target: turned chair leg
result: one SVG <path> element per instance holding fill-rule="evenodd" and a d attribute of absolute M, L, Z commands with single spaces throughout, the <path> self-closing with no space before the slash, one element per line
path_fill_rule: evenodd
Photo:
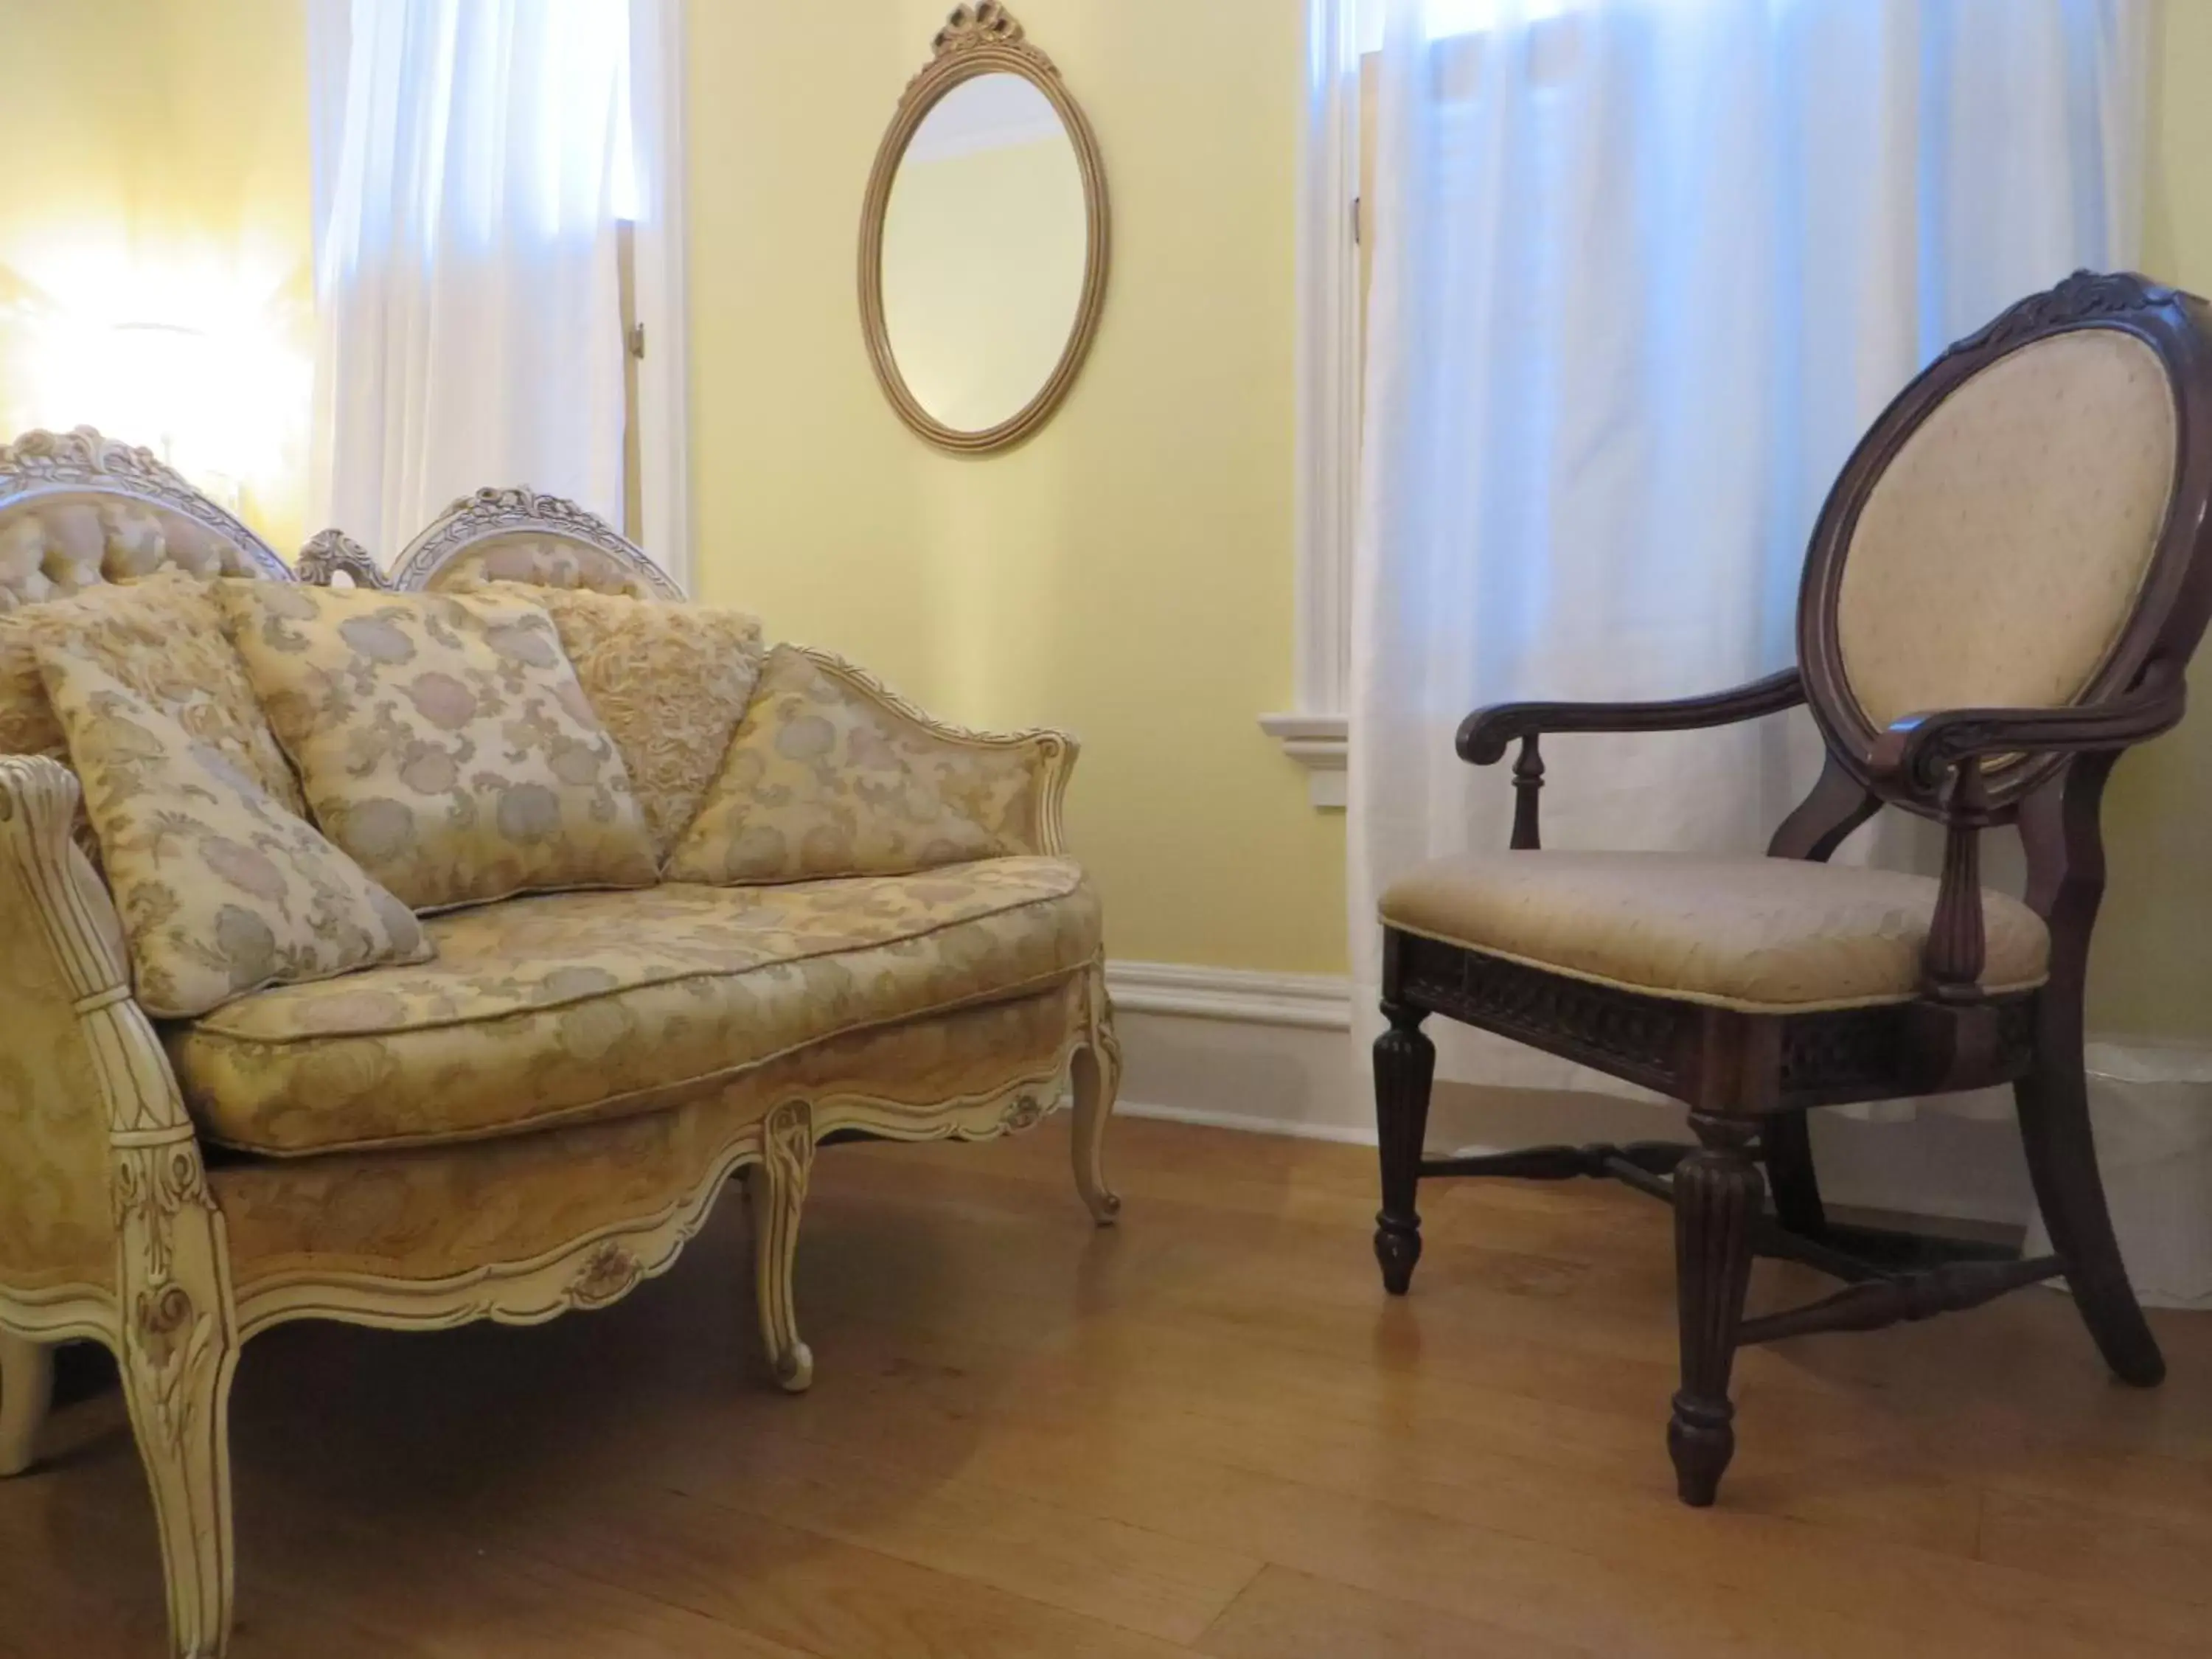
<path fill-rule="evenodd" d="M 1711 1504 L 1733 1454 L 1735 1439 L 1729 1385 L 1752 1260 L 1753 1226 L 1762 1208 L 1764 1182 L 1751 1152 L 1759 1130 L 1753 1121 L 1693 1114 L 1691 1121 L 1702 1145 L 1678 1164 L 1673 1179 L 1680 1328 L 1681 1387 L 1673 1398 L 1668 1443 L 1682 1502 L 1698 1508 Z"/>
<path fill-rule="evenodd" d="M 1434 1043 L 1419 1028 L 1424 1012 L 1388 1001 L 1382 1008 L 1391 1026 L 1376 1039 L 1373 1053 L 1382 1200 L 1373 1246 L 1388 1292 L 1404 1296 L 1422 1250 L 1416 1200 L 1435 1062 Z"/>
<path fill-rule="evenodd" d="M 814 1148 L 811 1109 L 805 1102 L 793 1101 L 776 1108 L 764 1124 L 763 1160 L 745 1168 L 744 1177 L 752 1235 L 758 1315 L 769 1362 L 781 1386 L 790 1393 L 804 1392 L 812 1382 L 813 1357 L 798 1333 L 793 1283 L 796 1247 Z"/>
<path fill-rule="evenodd" d="M 1096 1037 L 1077 1054 L 1073 1063 L 1073 1107 L 1071 1140 L 1073 1172 L 1078 1190 L 1097 1224 L 1102 1227 L 1115 1224 L 1122 1201 L 1106 1182 L 1103 1156 L 1105 1136 L 1116 1097 L 1121 1065 L 1117 1042 Z"/>
<path fill-rule="evenodd" d="M 51 1406 L 53 1377 L 52 1351 L 49 1346 L 0 1330 L 0 1479 L 25 1474 L 36 1462 L 37 1441 Z"/>
<path fill-rule="evenodd" d="M 2136 1298 L 2113 1232 L 2091 1129 L 2083 1058 L 2077 1037 L 2045 1029 L 2034 1071 L 2014 1085 L 2020 1127 L 2033 1189 L 2079 1312 L 2108 1365 L 2118 1378 L 2136 1387 L 2156 1386 L 2166 1374 L 2163 1356 Z"/>
<path fill-rule="evenodd" d="M 214 1318 L 200 1315 L 173 1287 L 158 1301 L 142 1300 L 118 1363 L 129 1414 L 153 1498 L 167 1585 L 173 1659 L 216 1659 L 227 1650 L 234 1591 L 228 1401 L 238 1355 Z"/>
<path fill-rule="evenodd" d="M 1774 1201 L 1777 1218 L 1784 1228 L 1800 1236 L 1817 1237 L 1826 1231 L 1826 1219 L 1813 1157 L 1808 1114 L 1797 1111 L 1775 1114 L 1762 1125 L 1760 1133 L 1766 1176 Z"/>

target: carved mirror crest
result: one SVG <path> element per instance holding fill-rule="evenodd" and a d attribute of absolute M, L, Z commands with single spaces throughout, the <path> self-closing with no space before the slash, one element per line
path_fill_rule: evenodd
<path fill-rule="evenodd" d="M 878 378 L 899 416 L 923 438 L 951 452 L 978 453 L 1010 446 L 1036 430 L 1066 397 L 1098 325 L 1109 259 L 1109 217 L 1103 172 L 1094 136 L 1052 61 L 1026 40 L 1022 26 L 995 0 L 957 7 L 933 40 L 933 58 L 906 87 L 869 177 L 861 225 L 859 283 L 865 337 Z"/>

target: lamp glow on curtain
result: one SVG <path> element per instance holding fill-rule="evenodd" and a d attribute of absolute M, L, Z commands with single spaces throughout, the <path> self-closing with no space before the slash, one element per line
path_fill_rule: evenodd
<path fill-rule="evenodd" d="M 1791 661 L 1798 569 L 1820 503 L 1851 446 L 1884 403 L 1942 346 L 2074 268 L 2134 262 L 2147 20 L 2138 0 L 1372 0 L 1383 40 L 1360 527 L 1352 586 L 1350 924 L 1358 1007 L 1371 1010 L 1379 988 L 1376 894 L 1394 873 L 1428 856 L 1506 846 L 1511 793 L 1499 773 L 1457 762 L 1451 732 L 1468 709 L 1510 698 L 1663 698 L 1735 685 Z M 1802 714 L 1709 732 L 1564 738 L 1547 757 L 1547 845 L 1755 851 L 1817 772 L 1819 740 Z M 1622 1091 L 1625 1086 L 1516 1045 L 1455 1028 L 1437 1033 L 1440 1075 L 1481 1084 Z M 1910 824 L 1860 838 L 1847 855 L 1894 863 L 1912 854 Z"/>
<path fill-rule="evenodd" d="M 337 525 L 387 558 L 453 499 L 485 484 L 532 483 L 619 521 L 623 499 L 623 386 L 617 258 L 617 222 L 635 213 L 640 193 L 630 106 L 632 21 L 628 0 L 315 0 L 311 40 L 318 319 L 313 501 L 321 522 Z"/>

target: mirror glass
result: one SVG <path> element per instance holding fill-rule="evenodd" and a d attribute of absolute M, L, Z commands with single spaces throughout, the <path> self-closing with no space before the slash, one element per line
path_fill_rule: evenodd
<path fill-rule="evenodd" d="M 982 432 L 1017 416 L 1046 387 L 1067 347 L 1081 310 L 1088 247 L 1085 186 L 1074 144 L 1049 99 L 1025 77 L 990 72 L 960 82 L 929 108 L 899 160 L 884 221 L 879 282 L 890 352 L 911 396 L 932 418 L 958 433 Z"/>

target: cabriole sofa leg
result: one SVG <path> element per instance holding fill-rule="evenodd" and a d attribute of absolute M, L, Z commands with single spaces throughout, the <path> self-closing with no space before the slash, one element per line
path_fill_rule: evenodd
<path fill-rule="evenodd" d="M 815 1146 L 810 1107 L 804 1101 L 791 1101 L 772 1111 L 763 1127 L 763 1159 L 745 1168 L 745 1185 L 752 1231 L 757 1305 L 768 1357 L 780 1385 L 788 1392 L 802 1392 L 811 1385 L 814 1369 L 811 1352 L 798 1334 L 792 1279 L 798 1236 Z"/>
<path fill-rule="evenodd" d="M 210 1319 L 171 1323 L 161 1309 L 146 1307 L 137 1316 L 141 1329 L 126 1334 L 119 1367 L 134 1433 L 146 1469 L 156 1516 L 166 1577 L 173 1659 L 219 1659 L 228 1648 L 234 1592 L 234 1553 L 228 1411 L 237 1354 Z"/>
<path fill-rule="evenodd" d="M 51 1404 L 52 1381 L 52 1352 L 49 1346 L 0 1330 L 0 1479 L 24 1474 L 35 1462 L 37 1440 Z"/>
<path fill-rule="evenodd" d="M 166 1577 L 173 1659 L 221 1659 L 228 1644 L 234 1595 L 234 1557 L 228 1402 L 239 1350 L 222 1218 L 211 1200 L 201 1158 L 187 1129 L 156 1131 L 165 1138 L 117 1148 L 113 1178 L 118 1218 L 118 1325 L 114 1345 L 125 1401 L 153 1498 Z"/>
<path fill-rule="evenodd" d="M 1077 1190 L 1099 1226 L 1112 1225 L 1117 1220 L 1121 1201 L 1106 1182 L 1103 1156 L 1105 1136 L 1116 1096 L 1120 1067 L 1118 1047 L 1109 1038 L 1103 1042 L 1095 1039 L 1076 1054 L 1073 1061 L 1073 1108 L 1070 1152 Z"/>

